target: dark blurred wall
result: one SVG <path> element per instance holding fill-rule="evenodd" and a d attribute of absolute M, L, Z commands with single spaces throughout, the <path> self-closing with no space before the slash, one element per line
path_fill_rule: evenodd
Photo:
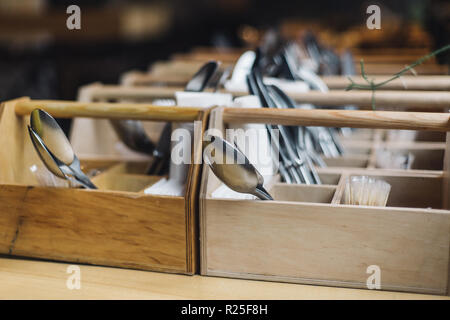
<path fill-rule="evenodd" d="M 428 27 L 435 35 L 437 44 L 442 45 L 448 43 L 449 1 L 413 0 L 381 1 L 360 1 L 352 0 L 330 1 L 240 0 L 167 0 L 163 4 L 169 8 L 174 18 L 165 33 L 158 36 L 131 40 L 115 37 L 103 40 L 87 41 L 75 41 L 76 30 L 62 41 L 49 39 L 40 43 L 23 44 L 19 46 L 4 41 L 0 41 L 0 95 L 2 100 L 23 96 L 28 96 L 38 99 L 76 99 L 78 87 L 91 82 L 117 83 L 121 74 L 131 69 L 145 69 L 154 61 L 168 58 L 172 53 L 186 51 L 194 46 L 203 45 L 238 46 L 242 44 L 237 31 L 243 25 L 251 25 L 257 27 L 267 27 L 276 25 L 286 19 L 294 19 L 304 21 L 320 20 L 328 26 L 340 30 L 354 24 L 363 26 L 367 17 L 365 10 L 369 4 L 379 4 L 382 9 L 382 23 L 388 19 L 392 21 L 416 21 Z M 137 4 L 154 4 L 158 1 L 82 0 L 49 0 L 46 8 L 66 17 L 65 9 L 68 5 L 77 4 L 82 8 L 82 24 L 85 13 L 91 9 L 106 10 L 110 7 Z M 104 27 L 113 27 L 106 22 Z M 70 35 L 74 35 L 74 41 L 71 41 Z"/>

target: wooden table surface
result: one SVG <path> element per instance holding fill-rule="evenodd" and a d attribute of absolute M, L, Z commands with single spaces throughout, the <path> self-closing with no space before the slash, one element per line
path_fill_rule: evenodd
<path fill-rule="evenodd" d="M 0 299 L 448 299 L 448 297 L 410 294 L 384 291 L 349 289 L 268 282 L 240 280 L 198 276 L 186 276 L 113 268 L 79 265 L 81 273 L 81 288 L 71 290 L 67 288 L 66 282 L 70 274 L 66 272 L 69 264 L 0 257 Z"/>

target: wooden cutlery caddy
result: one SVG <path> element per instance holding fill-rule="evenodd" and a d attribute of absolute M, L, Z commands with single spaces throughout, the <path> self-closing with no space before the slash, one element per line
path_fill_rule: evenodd
<path fill-rule="evenodd" d="M 23 256 L 71 262 L 188 274 L 195 274 L 197 265 L 197 197 L 200 180 L 200 164 L 190 164 L 184 196 L 168 196 L 145 194 L 143 190 L 162 178 L 145 174 L 149 161 L 126 162 L 106 157 L 81 158 L 82 168 L 87 173 L 94 169 L 100 172 L 91 179 L 100 188 L 96 190 L 39 186 L 37 179 L 30 171 L 30 166 L 35 165 L 40 169 L 45 169 L 31 143 L 27 129 L 29 114 L 34 108 L 41 108 L 55 117 L 82 117 L 128 119 L 183 122 L 202 121 L 202 131 L 208 115 L 208 110 L 197 108 L 160 107 L 142 104 L 86 103 L 59 101 L 34 101 L 26 98 L 3 102 L 0 108 L 0 138 L 2 149 L 0 156 L 0 253 L 15 256 Z M 201 141 L 193 141 L 197 147 L 192 155 L 193 163 L 198 163 L 201 156 Z"/>
<path fill-rule="evenodd" d="M 382 138 L 382 129 L 396 129 L 423 130 L 418 139 L 440 139 L 445 135 L 447 140 L 438 144 L 440 167 L 427 170 L 378 169 L 365 165 L 343 165 L 319 169 L 323 185 L 292 185 L 276 182 L 266 187 L 275 200 L 271 201 L 216 198 L 211 195 L 221 184 L 208 167 L 204 166 L 200 194 L 200 234 L 201 274 L 205 275 L 357 288 L 366 288 L 374 268 L 380 269 L 381 289 L 436 294 L 449 294 L 450 202 L 450 132 L 449 114 L 369 111 L 330 110 L 315 115 L 303 110 L 280 110 L 254 109 L 217 108 L 211 112 L 209 128 L 215 128 L 223 131 L 228 123 L 264 123 L 293 125 L 346 127 L 350 126 L 369 129 L 356 129 L 353 135 L 356 147 L 360 148 L 364 141 L 370 155 Z M 386 207 L 344 205 L 342 199 L 346 179 L 351 175 L 365 175 L 383 179 L 392 186 Z M 351 141 L 347 141 L 346 147 L 351 146 Z M 440 155 L 445 151 L 445 160 Z"/>

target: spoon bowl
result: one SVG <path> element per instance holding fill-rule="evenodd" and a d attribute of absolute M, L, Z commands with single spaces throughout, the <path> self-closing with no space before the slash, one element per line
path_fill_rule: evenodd
<path fill-rule="evenodd" d="M 52 152 L 54 156 L 64 163 L 69 165 L 73 162 L 75 155 L 68 139 L 54 118 L 44 111 L 39 109 L 36 109 L 31 112 L 30 119 L 30 125 L 34 132 L 40 137 L 46 148 Z"/>
<path fill-rule="evenodd" d="M 212 77 L 216 72 L 219 66 L 218 61 L 209 61 L 202 66 L 187 84 L 184 91 L 200 92 L 204 90 L 208 84 Z"/>
<path fill-rule="evenodd" d="M 40 109 L 36 109 L 31 112 L 30 119 L 29 133 L 34 146 L 39 156 L 48 169 L 57 176 L 64 179 L 68 179 L 72 177 L 78 182 L 86 188 L 93 189 L 98 189 L 81 170 L 79 161 L 75 154 L 69 141 L 55 119 L 46 112 Z"/>
<path fill-rule="evenodd" d="M 54 158 L 51 153 L 46 147 L 42 140 L 36 132 L 29 126 L 28 127 L 29 135 L 36 150 L 40 158 L 50 172 L 52 172 L 54 175 L 63 179 L 67 179 L 67 177 L 61 169 L 57 164 Z"/>
<path fill-rule="evenodd" d="M 246 156 L 239 149 L 220 137 L 216 136 L 210 136 L 208 141 L 205 144 L 203 153 L 205 161 L 217 177 L 231 189 L 237 192 L 252 194 L 263 200 L 273 200 L 269 193 L 263 187 L 264 180 L 262 176 L 255 167 L 251 164 Z"/>

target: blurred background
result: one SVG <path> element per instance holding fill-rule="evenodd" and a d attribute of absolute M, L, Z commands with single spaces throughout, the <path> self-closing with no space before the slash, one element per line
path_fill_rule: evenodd
<path fill-rule="evenodd" d="M 450 2 L 441 0 L 358 1 L 354 0 L 329 1 L 239 0 L 150 0 L 146 1 L 96 0 L 0 0 L 0 95 L 1 101 L 25 95 L 35 99 L 76 99 L 78 87 L 96 81 L 107 83 L 118 83 L 121 74 L 132 69 L 146 70 L 152 62 L 169 58 L 174 53 L 186 52 L 196 46 L 233 47 L 251 46 L 256 43 L 261 32 L 271 27 L 277 28 L 287 35 L 295 37 L 297 31 L 306 28 L 316 29 L 329 44 L 344 45 L 342 36 L 338 40 L 333 34 L 346 31 L 351 39 L 352 30 L 365 29 L 368 38 L 394 31 L 390 47 L 401 46 L 406 42 L 411 46 L 437 48 L 450 42 Z M 366 7 L 374 3 L 381 7 L 381 30 L 366 30 Z M 69 16 L 66 12 L 67 6 L 77 4 L 81 9 L 81 30 L 67 30 L 66 21 Z M 449 55 L 439 56 L 440 63 L 449 63 Z M 359 37 L 357 46 L 366 46 L 364 38 Z M 372 46 L 377 42 L 369 41 Z"/>

